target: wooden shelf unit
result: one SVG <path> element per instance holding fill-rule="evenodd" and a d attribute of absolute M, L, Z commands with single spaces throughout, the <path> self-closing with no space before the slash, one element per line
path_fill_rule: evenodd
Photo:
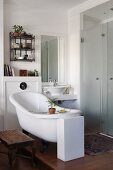
<path fill-rule="evenodd" d="M 31 35 L 27 35 L 23 36 L 24 35 L 16 36 L 15 36 L 11 33 L 9 33 L 10 43 L 10 61 L 29 61 L 27 62 L 35 61 L 35 36 Z"/>

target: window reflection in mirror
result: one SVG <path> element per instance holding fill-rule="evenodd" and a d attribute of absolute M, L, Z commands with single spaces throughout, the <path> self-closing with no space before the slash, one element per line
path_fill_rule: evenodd
<path fill-rule="evenodd" d="M 42 35 L 41 38 L 41 70 L 42 82 L 47 82 L 56 80 L 57 82 L 58 80 L 58 38 L 55 36 Z"/>

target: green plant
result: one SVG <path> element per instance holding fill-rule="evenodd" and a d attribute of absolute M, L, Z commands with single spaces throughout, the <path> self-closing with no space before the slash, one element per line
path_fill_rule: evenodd
<path fill-rule="evenodd" d="M 55 103 L 56 99 L 54 98 L 50 99 L 48 99 L 49 106 L 50 108 L 54 108 L 56 104 Z"/>
<path fill-rule="evenodd" d="M 11 28 L 13 28 L 14 32 L 21 33 L 23 31 L 23 27 L 19 25 L 15 25 Z"/>

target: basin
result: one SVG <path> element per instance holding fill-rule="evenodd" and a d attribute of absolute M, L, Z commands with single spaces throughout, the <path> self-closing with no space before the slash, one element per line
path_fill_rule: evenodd
<path fill-rule="evenodd" d="M 57 96 L 65 93 L 66 89 L 70 86 L 66 85 L 57 85 L 55 86 L 47 85 L 43 87 L 44 92 L 48 93 L 47 92 L 51 94 L 49 95 L 53 95 Z"/>

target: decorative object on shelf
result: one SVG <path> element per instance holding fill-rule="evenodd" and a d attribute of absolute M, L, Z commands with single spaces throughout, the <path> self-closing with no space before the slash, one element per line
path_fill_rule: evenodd
<path fill-rule="evenodd" d="M 31 71 L 32 70 L 28 71 L 28 76 L 39 76 L 39 74 L 37 70 Z"/>
<path fill-rule="evenodd" d="M 36 69 L 34 70 L 35 76 L 39 76 L 39 74 L 37 70 Z"/>
<path fill-rule="evenodd" d="M 55 114 L 56 109 L 55 106 L 56 104 L 55 103 L 56 99 L 52 98 L 54 99 L 48 99 L 49 106 L 48 110 L 49 114 Z"/>
<path fill-rule="evenodd" d="M 24 56 L 25 61 L 26 59 L 27 61 L 28 56 L 26 53 Z"/>
<path fill-rule="evenodd" d="M 21 34 L 21 36 L 28 37 L 30 38 L 33 37 L 33 34 L 29 33 L 26 33 L 24 30 Z"/>
<path fill-rule="evenodd" d="M 26 70 L 20 70 L 19 73 L 20 76 L 27 76 L 28 75 L 28 71 Z"/>
<path fill-rule="evenodd" d="M 22 60 L 24 59 L 24 56 L 19 56 L 21 57 L 17 57 L 17 59 Z"/>
<path fill-rule="evenodd" d="M 13 36 L 20 36 L 20 35 L 22 32 L 23 31 L 23 27 L 19 25 L 15 25 L 12 27 L 14 31 L 13 34 Z"/>
<path fill-rule="evenodd" d="M 22 45 L 22 49 L 23 48 L 31 49 L 32 48 L 31 43 L 23 43 Z"/>
<path fill-rule="evenodd" d="M 35 76 L 35 75 L 34 71 L 28 71 L 28 76 Z"/>
<path fill-rule="evenodd" d="M 17 49 L 15 48 L 20 48 L 20 44 L 18 43 L 12 43 L 11 48 Z"/>
<path fill-rule="evenodd" d="M 18 25 L 15 25 L 13 26 L 14 32 L 10 32 L 9 34 L 10 40 L 10 61 L 31 61 L 29 62 L 35 61 L 35 36 L 29 33 L 25 33 L 27 32 L 23 31 L 23 27 Z"/>
<path fill-rule="evenodd" d="M 14 76 L 15 74 L 14 75 L 14 70 L 10 65 L 4 64 L 4 76 Z"/>

